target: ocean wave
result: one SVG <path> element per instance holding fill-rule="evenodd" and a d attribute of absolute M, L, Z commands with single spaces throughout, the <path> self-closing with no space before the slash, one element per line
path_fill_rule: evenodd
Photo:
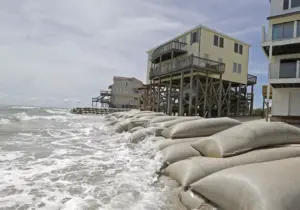
<path fill-rule="evenodd" d="M 38 109 L 39 107 L 25 106 L 13 106 L 9 108 L 13 109 Z"/>
<path fill-rule="evenodd" d="M 8 117 L 8 121 L 9 120 L 13 122 L 29 121 L 32 120 L 51 120 L 62 121 L 66 121 L 68 118 L 66 116 L 60 115 L 42 116 L 31 116 L 26 113 L 27 112 L 23 112 L 21 113 L 13 114 L 13 115 Z"/>
<path fill-rule="evenodd" d="M 0 120 L 0 124 L 10 124 L 11 122 L 11 120 L 3 118 L 1 119 Z"/>

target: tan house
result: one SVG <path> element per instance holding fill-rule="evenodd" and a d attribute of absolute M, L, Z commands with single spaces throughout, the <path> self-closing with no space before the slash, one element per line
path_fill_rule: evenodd
<path fill-rule="evenodd" d="M 115 76 L 113 79 L 113 85 L 110 86 L 111 90 L 111 102 L 115 108 L 138 108 L 139 103 L 139 99 L 142 93 L 141 92 L 136 90 L 138 88 L 143 86 L 143 82 L 133 77 L 132 78 Z"/>
<path fill-rule="evenodd" d="M 223 80 L 231 81 L 243 84 L 247 84 L 249 57 L 249 51 L 250 45 L 242 41 L 235 38 L 201 25 L 175 37 L 160 45 L 162 48 L 156 47 L 148 51 L 148 75 L 147 80 L 149 83 L 149 74 L 151 67 L 154 68 L 160 65 L 162 66 L 162 70 L 169 67 L 170 61 L 172 56 L 171 54 L 171 50 L 175 48 L 181 51 L 173 54 L 173 58 L 179 59 L 184 56 L 191 55 L 218 62 L 225 64 L 225 71 L 223 75 Z M 157 60 L 157 64 L 151 66 L 151 60 L 158 55 Z M 170 53 L 160 56 L 162 52 L 166 52 L 170 50 Z"/>
<path fill-rule="evenodd" d="M 249 56 L 249 51 L 250 45 L 240 40 L 233 37 L 201 25 L 200 25 L 173 38 L 147 51 L 148 55 L 147 72 L 147 84 L 154 84 L 154 90 L 158 95 L 154 102 L 155 110 L 163 110 L 170 114 L 176 112 L 180 115 L 190 115 L 199 114 L 205 116 L 208 111 L 208 116 L 212 116 L 215 108 L 219 116 L 232 115 L 232 114 L 239 115 L 253 109 L 253 85 L 256 84 L 256 77 L 248 74 Z M 252 85 L 251 93 L 247 93 L 247 86 Z"/>
<path fill-rule="evenodd" d="M 268 71 L 269 77 L 269 84 L 272 89 L 272 119 L 277 120 L 287 120 L 296 121 L 300 119 L 300 64 L 299 66 L 300 58 L 300 0 L 270 0 L 270 14 L 267 18 L 268 22 L 268 27 L 263 27 L 262 36 L 262 47 L 265 54 L 269 61 L 269 67 Z"/>

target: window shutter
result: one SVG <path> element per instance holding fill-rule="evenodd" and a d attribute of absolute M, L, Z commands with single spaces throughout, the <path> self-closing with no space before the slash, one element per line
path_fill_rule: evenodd
<path fill-rule="evenodd" d="M 193 41 L 193 33 L 191 31 L 190 36 L 190 45 L 192 45 Z"/>

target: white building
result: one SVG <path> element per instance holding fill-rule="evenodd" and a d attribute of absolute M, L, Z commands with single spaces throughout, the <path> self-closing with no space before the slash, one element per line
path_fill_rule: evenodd
<path fill-rule="evenodd" d="M 113 79 L 113 84 L 111 87 L 111 103 L 117 108 L 138 108 L 139 100 L 142 93 L 140 91 L 134 90 L 143 86 L 143 83 L 139 80 L 133 77 L 132 78 L 122 77 L 115 76 Z"/>
<path fill-rule="evenodd" d="M 269 85 L 273 88 L 272 105 L 272 120 L 283 120 L 291 122 L 295 122 L 300 120 L 300 67 L 299 63 L 300 59 L 300 0 L 270 0 L 271 8 L 270 16 L 267 18 L 268 22 L 267 30 L 263 26 L 262 43 L 262 47 L 269 60 Z"/>

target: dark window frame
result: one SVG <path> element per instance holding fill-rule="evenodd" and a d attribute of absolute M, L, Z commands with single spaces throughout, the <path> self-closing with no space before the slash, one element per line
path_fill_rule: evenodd
<path fill-rule="evenodd" d="M 295 21 L 288 21 L 290 22 L 286 22 L 277 24 L 273 24 L 272 27 L 272 40 L 280 40 L 289 39 L 293 38 L 294 32 L 294 27 Z M 287 27 L 289 25 L 291 25 L 292 31 L 291 36 L 287 36 L 286 32 L 287 33 L 288 32 Z M 274 29 L 281 30 L 280 33 L 277 38 L 274 38 Z"/>
<path fill-rule="evenodd" d="M 239 47 L 239 54 L 241 54 L 242 56 L 243 52 L 243 45 L 240 44 Z"/>
<path fill-rule="evenodd" d="M 219 46 L 219 36 L 215 35 L 214 36 L 214 46 Z"/>
<path fill-rule="evenodd" d="M 289 0 L 283 0 L 283 10 L 285 10 L 289 9 Z"/>
<path fill-rule="evenodd" d="M 220 37 L 219 44 L 220 44 L 219 47 L 224 48 L 224 38 L 222 37 Z"/>
<path fill-rule="evenodd" d="M 198 35 L 197 31 L 193 32 L 192 33 L 192 38 L 191 36 L 192 42 L 191 41 L 192 44 L 197 42 L 197 35 Z"/>
<path fill-rule="evenodd" d="M 239 44 L 235 42 L 234 45 L 234 51 L 235 53 L 239 53 Z"/>
<path fill-rule="evenodd" d="M 237 71 L 237 70 L 238 66 L 237 68 L 238 64 L 234 62 L 233 63 L 233 72 L 236 73 Z"/>
<path fill-rule="evenodd" d="M 217 47 L 224 48 L 224 38 L 217 35 L 214 35 L 213 44 L 213 45 Z"/>

